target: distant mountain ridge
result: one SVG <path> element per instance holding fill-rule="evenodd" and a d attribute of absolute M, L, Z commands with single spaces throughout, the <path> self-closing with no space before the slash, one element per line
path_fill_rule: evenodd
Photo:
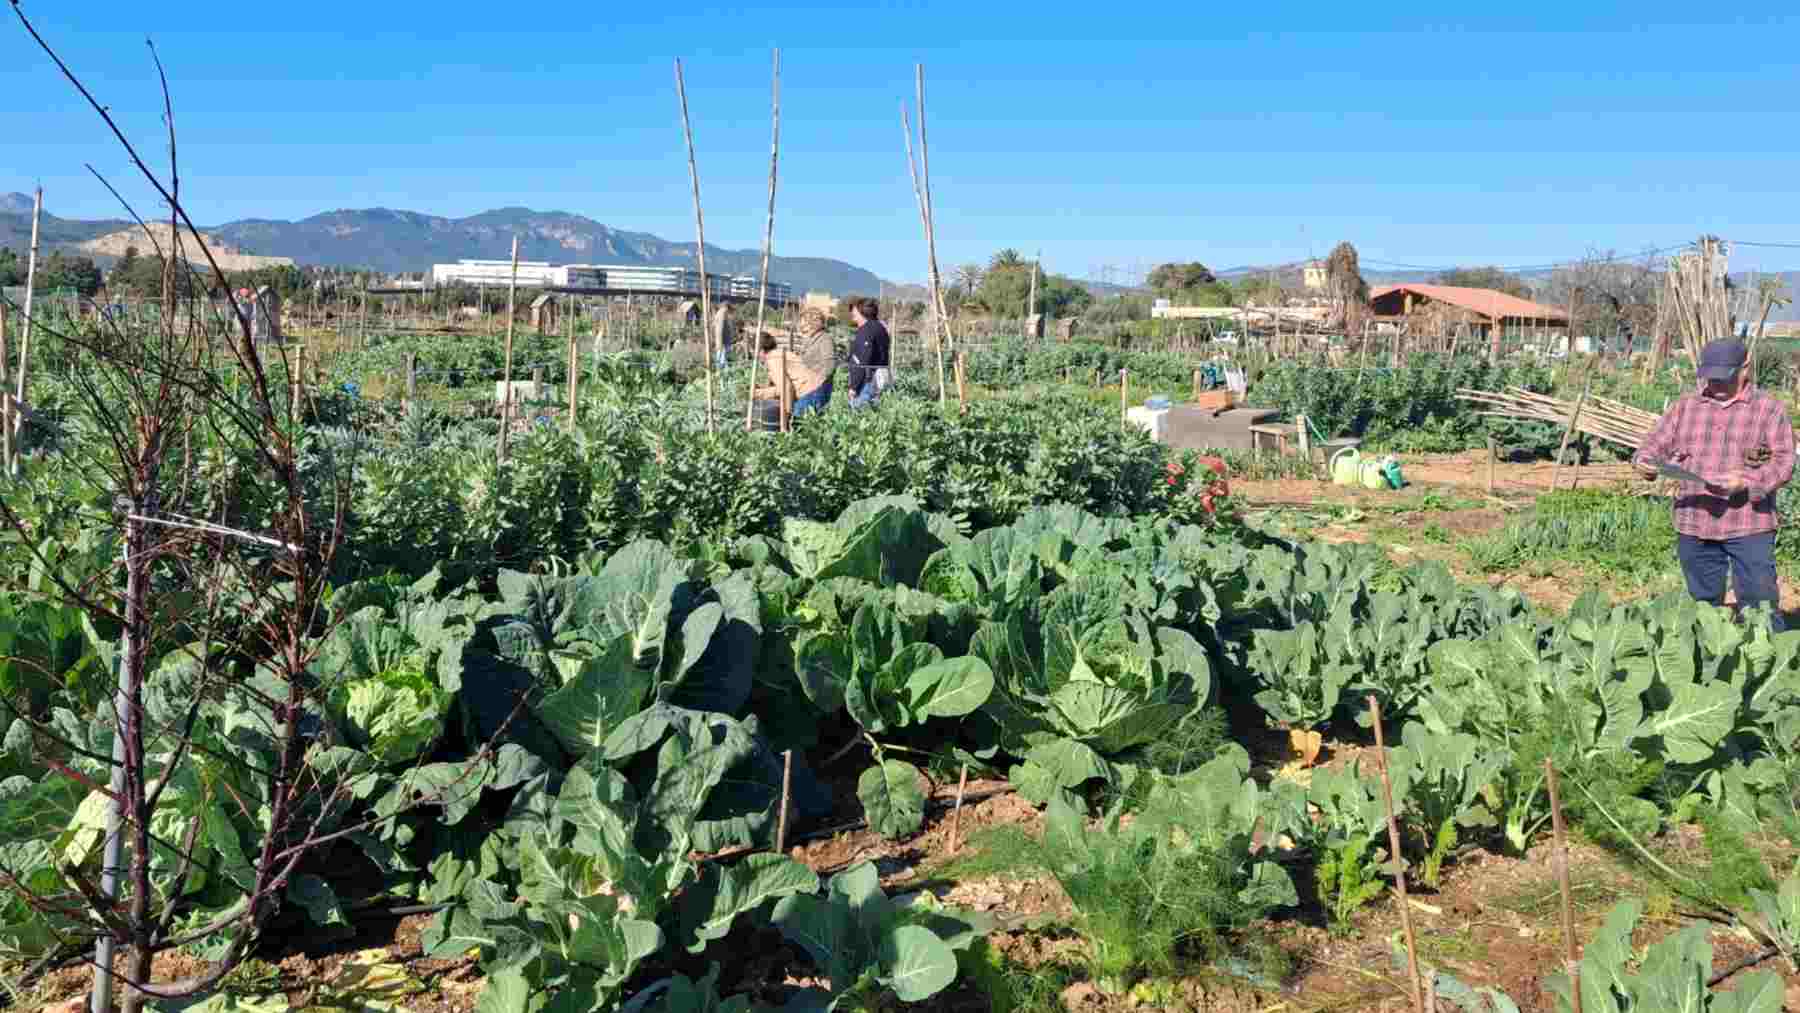
<path fill-rule="evenodd" d="M 497 209 L 458 219 L 387 208 L 332 210 L 294 222 L 269 219 L 246 219 L 201 229 L 215 240 L 252 255 L 286 257 L 302 265 L 366 268 L 387 272 L 428 271 L 432 264 L 465 259 L 508 259 L 513 235 L 520 237 L 520 259 L 564 263 L 619 263 L 663 266 L 694 264 L 694 244 L 666 240 L 651 234 L 618 230 L 580 215 L 513 207 Z M 792 285 L 797 291 L 822 290 L 838 294 L 877 291 L 883 283 L 873 272 L 832 258 L 771 256 L 770 278 Z M 45 211 L 40 240 L 49 248 L 70 248 L 134 226 L 123 220 L 84 221 L 58 218 Z M 0 245 L 22 250 L 30 240 L 32 198 L 17 193 L 0 195 Z M 732 250 L 707 244 L 706 265 L 709 273 L 736 274 L 760 272 L 761 250 Z"/>

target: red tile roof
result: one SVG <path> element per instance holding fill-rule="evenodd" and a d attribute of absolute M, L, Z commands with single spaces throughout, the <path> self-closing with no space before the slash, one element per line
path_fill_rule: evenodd
<path fill-rule="evenodd" d="M 1408 284 L 1374 286 L 1369 293 L 1371 301 L 1393 293 L 1402 291 L 1459 307 L 1492 318 L 1522 318 L 1556 320 L 1567 320 L 1567 314 L 1564 310 L 1536 303 L 1495 290 L 1431 284 Z"/>

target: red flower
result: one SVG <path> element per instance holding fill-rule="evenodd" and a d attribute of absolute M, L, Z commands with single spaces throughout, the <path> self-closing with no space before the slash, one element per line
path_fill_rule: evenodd
<path fill-rule="evenodd" d="M 1226 464 L 1221 458 L 1214 456 L 1207 456 L 1198 459 L 1198 463 L 1204 466 L 1217 475 L 1224 476 L 1227 472 Z"/>

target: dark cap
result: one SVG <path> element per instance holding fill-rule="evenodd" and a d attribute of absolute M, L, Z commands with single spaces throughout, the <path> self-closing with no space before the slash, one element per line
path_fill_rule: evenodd
<path fill-rule="evenodd" d="M 1699 379 L 1720 381 L 1731 379 L 1744 364 L 1748 355 L 1743 342 L 1735 340 L 1721 340 L 1708 343 L 1702 348 L 1698 368 Z"/>

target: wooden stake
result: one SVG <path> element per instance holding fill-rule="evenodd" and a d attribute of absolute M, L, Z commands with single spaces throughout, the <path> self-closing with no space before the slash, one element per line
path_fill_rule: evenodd
<path fill-rule="evenodd" d="M 1486 493 L 1490 496 L 1494 495 L 1497 463 L 1497 441 L 1492 435 L 1486 439 L 1488 452 L 1486 488 Z"/>
<path fill-rule="evenodd" d="M 778 350 L 778 356 L 781 362 L 782 378 L 778 388 L 779 412 L 779 428 L 782 433 L 790 432 L 794 392 L 792 383 L 788 376 L 786 346 L 782 345 Z"/>
<path fill-rule="evenodd" d="M 962 764 L 953 815 L 949 844 L 949 853 L 954 854 L 958 851 L 960 838 L 960 816 L 963 806 L 966 789 L 968 766 L 966 762 Z"/>
<path fill-rule="evenodd" d="M 503 395 L 500 430 L 498 440 L 498 461 L 503 462 L 507 459 L 508 437 L 513 402 L 512 375 L 514 327 L 516 312 L 515 304 L 518 262 L 518 238 L 515 234 L 511 248 L 511 271 L 508 294 L 508 316 L 504 347 Z"/>
<path fill-rule="evenodd" d="M 1549 490 L 1554 492 L 1557 488 L 1558 478 L 1563 459 L 1580 418 L 1583 406 L 1586 402 L 1591 386 L 1592 376 L 1591 369 L 1584 385 L 1583 390 L 1572 409 L 1562 437 L 1551 475 Z"/>
<path fill-rule="evenodd" d="M 1411 996 L 1415 1013 L 1425 1013 L 1423 992 L 1405 879 L 1406 866 L 1401 851 L 1401 840 L 1394 806 L 1388 760 L 1378 701 L 1371 693 L 1367 700 L 1376 739 L 1380 778 L 1386 812 L 1398 905 L 1408 956 Z"/>
<path fill-rule="evenodd" d="M 1303 414 L 1296 414 L 1297 444 L 1300 455 L 1304 461 L 1311 463 L 1310 427 L 1308 417 Z"/>
<path fill-rule="evenodd" d="M 715 392 L 714 355 L 712 344 L 713 321 L 704 255 L 705 246 L 703 216 L 696 160 L 681 62 L 678 57 L 675 61 L 675 72 L 694 200 L 697 234 L 697 261 L 702 312 L 703 340 L 705 355 L 707 431 L 710 435 L 714 430 Z"/>
<path fill-rule="evenodd" d="M 291 412 L 296 421 L 301 417 L 305 363 L 305 345 L 295 345 L 294 350 L 291 394 L 292 398 Z"/>
<path fill-rule="evenodd" d="M 578 336 L 572 320 L 569 329 L 567 354 L 568 358 L 567 371 L 567 379 L 569 387 L 567 430 L 573 434 L 577 424 L 578 400 L 578 388 L 580 372 L 578 349 Z"/>
<path fill-rule="evenodd" d="M 1564 938 L 1565 968 L 1570 980 L 1573 1003 L 1573 1013 L 1582 1013 L 1582 1002 L 1580 986 L 1580 966 L 1576 951 L 1571 891 L 1568 867 L 1568 852 L 1564 823 L 1560 806 L 1559 784 L 1553 760 L 1547 757 L 1544 766 L 1551 807 L 1552 824 L 1555 841 L 1555 862 L 1559 882 Z"/>
<path fill-rule="evenodd" d="M 406 357 L 405 392 L 405 397 L 408 408 L 415 403 L 416 393 L 417 357 L 416 353 L 408 353 Z"/>
<path fill-rule="evenodd" d="M 776 853 L 785 853 L 788 818 L 790 807 L 792 760 L 792 750 L 784 750 L 783 755 L 783 777 L 775 847 Z"/>
<path fill-rule="evenodd" d="M 780 111 L 780 77 L 779 48 L 773 51 L 772 90 L 772 141 L 767 214 L 760 275 L 759 297 L 754 338 L 758 345 L 750 351 L 750 374 L 746 397 L 745 431 L 751 431 L 754 417 L 754 394 L 760 345 L 768 299 L 768 272 L 771 252 L 776 199 L 779 153 Z M 785 370 L 785 356 L 782 364 Z"/>
<path fill-rule="evenodd" d="M 1120 397 L 1122 426 L 1128 425 L 1129 393 L 1128 368 L 1121 368 L 1120 372 L 1121 390 Z"/>
<path fill-rule="evenodd" d="M 962 413 L 967 411 L 966 369 L 964 354 L 958 350 L 955 359 L 955 370 L 959 401 L 959 409 Z"/>
<path fill-rule="evenodd" d="M 1193 374 L 1193 399 L 1196 404 L 1199 400 L 1201 395 L 1202 370 L 1196 369 Z"/>

